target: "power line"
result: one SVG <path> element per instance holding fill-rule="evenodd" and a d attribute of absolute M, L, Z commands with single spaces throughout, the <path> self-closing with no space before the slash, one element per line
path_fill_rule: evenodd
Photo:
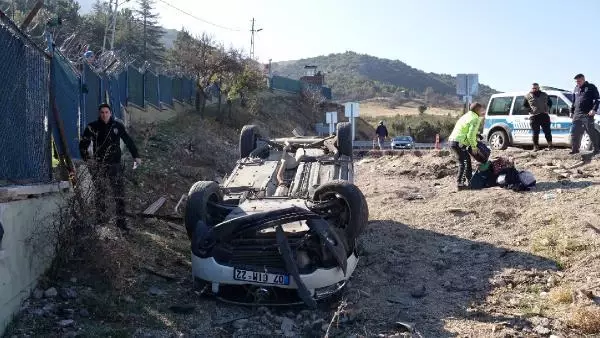
<path fill-rule="evenodd" d="M 219 25 L 198 17 L 172 5 L 167 2 L 163 0 L 157 0 L 160 2 L 168 6 L 185 14 L 195 19 L 200 21 L 225 30 L 234 31 L 238 32 L 241 31 L 240 29 L 232 28 Z"/>

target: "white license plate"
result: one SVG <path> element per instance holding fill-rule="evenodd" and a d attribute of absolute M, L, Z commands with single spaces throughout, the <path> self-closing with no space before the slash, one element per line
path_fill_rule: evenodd
<path fill-rule="evenodd" d="M 289 275 L 281 274 L 277 274 L 262 272 L 238 269 L 234 269 L 234 279 L 236 280 L 252 282 L 265 284 L 284 285 L 289 285 Z"/>

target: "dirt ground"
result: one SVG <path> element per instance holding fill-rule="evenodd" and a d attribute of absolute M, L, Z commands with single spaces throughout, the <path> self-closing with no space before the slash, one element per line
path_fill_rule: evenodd
<path fill-rule="evenodd" d="M 394 108 L 390 108 L 386 103 L 378 102 L 368 101 L 360 103 L 360 115 L 366 117 L 393 117 L 399 115 L 403 116 L 408 115 L 419 115 L 418 109 L 419 104 L 412 102 Z M 460 110 L 435 107 L 431 107 L 427 109 L 426 113 L 431 115 L 450 116 L 459 116 L 461 112 Z"/>
<path fill-rule="evenodd" d="M 458 336 L 464 337 L 555 336 L 566 337 L 600 332 L 599 312 L 597 295 L 600 290 L 600 265 L 596 259 L 600 235 L 599 207 L 595 200 L 600 192 L 600 160 L 573 168 L 582 163 L 580 158 L 570 158 L 565 150 L 534 153 L 527 151 L 513 150 L 493 155 L 514 157 L 517 169 L 534 172 L 538 184 L 534 190 L 520 193 L 498 188 L 475 191 L 456 191 L 454 184 L 455 165 L 451 156 L 445 153 L 362 159 L 358 165 L 357 182 L 368 198 L 371 225 L 361 241 L 364 252 L 360 267 L 353 277 L 351 289 L 364 291 L 369 297 L 360 297 L 352 306 L 361 310 L 363 331 L 368 333 L 393 332 L 395 321 L 412 323 L 417 331 L 427 337 Z"/>
<path fill-rule="evenodd" d="M 493 154 L 514 157 L 518 169 L 533 171 L 538 181 L 533 191 L 519 193 L 495 188 L 478 191 L 454 191 L 455 162 L 447 152 L 426 153 L 412 152 L 381 156 L 366 156 L 356 161 L 356 183 L 364 192 L 369 204 L 370 225 L 360 239 L 361 260 L 340 300 L 312 312 L 302 308 L 250 308 L 226 304 L 192 289 L 189 242 L 181 224 L 157 220 L 132 219 L 133 232 L 125 236 L 110 225 L 103 228 L 103 244 L 107 249 L 100 254 L 99 261 L 114 263 L 116 270 L 107 270 L 101 277 L 91 271 L 89 262 L 76 262 L 64 268 L 57 278 L 43 279 L 6 333 L 6 337 L 69 336 L 92 337 L 321 337 L 327 333 L 333 337 L 411 336 L 438 337 L 574 337 L 600 333 L 600 309 L 597 304 L 600 293 L 600 263 L 598 251 L 600 240 L 599 207 L 600 159 L 583 165 L 580 158 L 569 157 L 566 150 L 534 153 L 522 150 L 511 150 Z M 236 157 L 237 131 L 188 116 L 176 122 L 160 126 L 154 131 L 135 130 L 146 159 L 142 171 L 128 173 L 128 188 L 131 193 L 130 208 L 141 211 L 162 195 L 168 198 L 160 213 L 170 214 L 178 200 L 194 181 L 219 178 L 231 168 Z M 120 282 L 107 286 L 102 277 Z"/>

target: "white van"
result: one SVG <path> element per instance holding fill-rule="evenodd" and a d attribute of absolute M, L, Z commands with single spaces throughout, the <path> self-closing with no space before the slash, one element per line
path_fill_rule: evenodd
<path fill-rule="evenodd" d="M 482 135 L 492 149 L 502 150 L 510 146 L 532 146 L 533 144 L 528 110 L 523 108 L 523 104 L 527 91 L 493 94 L 487 106 L 484 122 L 484 126 Z M 573 93 L 568 91 L 554 88 L 540 87 L 552 99 L 552 105 L 550 113 L 553 145 L 570 147 L 571 143 L 570 133 L 572 122 L 570 116 L 570 108 L 574 99 Z M 589 136 L 585 133 L 582 139 L 580 150 L 585 151 L 593 150 Z M 547 144 L 543 133 L 540 129 L 539 141 L 542 146 Z M 596 129 L 600 131 L 600 127 L 596 116 Z"/>

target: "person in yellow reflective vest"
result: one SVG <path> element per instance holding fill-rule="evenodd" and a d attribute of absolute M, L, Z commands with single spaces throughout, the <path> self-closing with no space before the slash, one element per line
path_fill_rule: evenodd
<path fill-rule="evenodd" d="M 454 153 L 459 164 L 459 169 L 457 179 L 457 184 L 459 191 L 468 188 L 472 177 L 472 165 L 469 150 L 474 154 L 478 153 L 477 142 L 477 136 L 482 119 L 481 117 L 485 112 L 482 104 L 476 102 L 471 105 L 469 111 L 459 118 L 451 134 L 448 139 L 448 145 Z"/>

